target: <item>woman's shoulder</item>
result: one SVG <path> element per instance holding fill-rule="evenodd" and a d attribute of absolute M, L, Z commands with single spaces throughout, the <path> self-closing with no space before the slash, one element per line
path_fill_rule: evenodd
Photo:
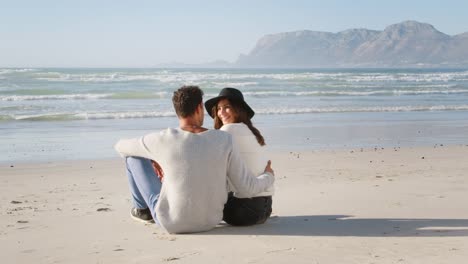
<path fill-rule="evenodd" d="M 235 133 L 245 133 L 245 132 L 249 133 L 250 131 L 248 127 L 248 126 L 243 123 L 232 123 L 230 124 L 226 124 L 221 127 L 220 130 L 225 131 L 232 134 Z"/>

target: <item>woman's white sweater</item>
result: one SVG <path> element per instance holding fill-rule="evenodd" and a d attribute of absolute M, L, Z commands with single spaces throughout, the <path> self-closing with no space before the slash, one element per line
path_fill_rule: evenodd
<path fill-rule="evenodd" d="M 243 159 L 251 173 L 256 176 L 263 174 L 266 166 L 269 159 L 266 148 L 265 146 L 260 146 L 255 136 L 248 127 L 248 126 L 243 123 L 233 123 L 224 125 L 219 129 L 227 132 L 232 135 L 233 140 L 233 144 L 236 146 L 240 153 L 241 158 Z M 261 196 L 272 196 L 274 193 L 274 187 L 273 185 L 264 192 L 258 193 L 254 195 L 254 197 Z M 234 189 L 235 197 L 242 198 L 253 197 Z"/>

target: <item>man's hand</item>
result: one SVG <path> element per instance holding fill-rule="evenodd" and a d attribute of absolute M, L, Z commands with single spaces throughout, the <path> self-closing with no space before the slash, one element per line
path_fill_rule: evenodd
<path fill-rule="evenodd" d="M 162 168 L 156 161 L 152 160 L 151 161 L 152 165 L 154 170 L 158 177 L 161 182 L 163 181 L 164 173 L 163 169 Z"/>
<path fill-rule="evenodd" d="M 271 173 L 274 177 L 274 172 L 272 168 L 271 167 L 271 163 L 270 159 L 267 163 L 266 167 L 265 168 L 264 172 L 266 172 Z"/>

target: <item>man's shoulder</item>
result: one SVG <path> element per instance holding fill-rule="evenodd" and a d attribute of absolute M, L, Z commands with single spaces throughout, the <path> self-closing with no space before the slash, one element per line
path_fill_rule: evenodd
<path fill-rule="evenodd" d="M 229 140 L 231 139 L 231 134 L 227 132 L 220 130 L 211 129 L 207 129 L 207 130 L 200 133 L 194 134 L 196 135 L 212 139 L 213 138 L 218 138 L 222 140 L 222 139 Z M 168 128 L 160 131 L 147 134 L 156 137 L 163 137 L 171 135 L 172 136 L 181 136 L 189 134 L 193 134 L 192 133 L 183 131 L 178 128 Z"/>
<path fill-rule="evenodd" d="M 168 128 L 159 131 L 150 133 L 145 135 L 146 138 L 150 138 L 155 139 L 164 140 L 169 138 L 182 140 L 187 139 L 187 136 L 193 134 L 188 132 L 183 131 L 177 128 Z M 205 131 L 194 135 L 200 136 L 202 138 L 207 138 L 211 141 L 221 142 L 225 141 L 231 143 L 232 141 L 232 135 L 229 133 L 221 130 L 209 129 Z"/>
<path fill-rule="evenodd" d="M 208 130 L 204 133 L 207 133 L 208 136 L 213 137 L 217 137 L 225 139 L 229 139 L 231 138 L 231 134 L 228 133 L 228 132 L 220 130 L 219 130 L 212 129 Z"/>
<path fill-rule="evenodd" d="M 232 141 L 233 143 L 232 135 L 224 131 L 212 129 L 211 129 L 202 133 L 202 138 L 204 138 L 203 141 L 208 142 L 211 144 L 221 146 L 228 147 L 233 144 Z"/>
<path fill-rule="evenodd" d="M 168 128 L 152 132 L 145 134 L 142 138 L 143 142 L 144 141 L 150 142 L 148 141 L 154 142 L 160 144 L 165 142 L 169 140 L 170 142 L 172 139 L 176 139 L 179 137 L 178 134 L 180 135 L 180 131 L 177 130 L 179 129 L 171 128 Z"/>
<path fill-rule="evenodd" d="M 165 135 L 177 133 L 176 129 L 172 128 L 165 128 L 167 129 L 157 130 L 146 134 L 143 136 L 148 137 L 148 136 L 155 137 L 163 136 Z"/>

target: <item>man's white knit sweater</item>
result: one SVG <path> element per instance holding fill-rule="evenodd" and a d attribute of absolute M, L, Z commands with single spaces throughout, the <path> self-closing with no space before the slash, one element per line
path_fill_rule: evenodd
<path fill-rule="evenodd" d="M 163 228 L 170 233 L 182 233 L 206 231 L 215 227 L 222 219 L 224 205 L 227 201 L 228 183 L 241 192 L 247 194 L 254 195 L 264 191 L 274 183 L 273 175 L 266 173 L 256 177 L 249 171 L 240 157 L 238 150 L 232 142 L 232 138 L 228 133 L 217 130 L 209 130 L 199 133 L 193 133 L 170 128 L 157 133 L 152 133 L 139 138 L 120 140 L 115 146 L 116 151 L 123 157 L 130 156 L 144 157 L 158 162 L 164 170 L 164 179 L 159 199 L 155 208 L 157 219 Z"/>

